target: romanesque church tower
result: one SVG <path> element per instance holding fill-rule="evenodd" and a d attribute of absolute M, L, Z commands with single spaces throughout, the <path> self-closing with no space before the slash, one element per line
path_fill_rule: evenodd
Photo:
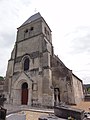
<path fill-rule="evenodd" d="M 52 86 L 52 73 L 50 63 L 51 63 L 50 60 L 53 53 L 51 29 L 49 27 L 46 22 L 40 14 L 41 13 L 36 13 L 23 23 L 18 29 L 17 33 L 17 37 L 15 45 L 13 51 L 12 51 L 10 60 L 8 62 L 8 66 L 6 76 L 6 84 L 5 88 L 8 94 L 7 99 L 8 102 L 14 104 L 35 106 L 52 106 L 53 102 L 53 95 L 52 91 L 50 87 Z"/>
<path fill-rule="evenodd" d="M 82 80 L 81 80 L 76 76 L 72 73 L 72 70 L 68 69 L 60 59 L 55 55 L 53 51 L 52 40 L 51 30 L 48 25 L 44 19 L 40 14 L 41 13 L 36 13 L 23 23 L 17 30 L 17 37 L 13 51 L 12 51 L 10 60 L 8 61 L 8 65 L 6 74 L 5 87 L 5 94 L 7 99 L 7 103 L 9 103 L 19 105 L 40 106 L 38 107 L 43 106 L 50 107 L 54 105 L 54 103 L 60 103 L 61 101 L 66 103 L 67 104 L 76 104 L 83 100 L 83 91 Z"/>

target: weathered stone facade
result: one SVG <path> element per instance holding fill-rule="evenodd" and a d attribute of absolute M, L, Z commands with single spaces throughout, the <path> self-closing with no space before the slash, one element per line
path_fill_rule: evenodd
<path fill-rule="evenodd" d="M 76 104 L 83 100 L 84 99 L 83 92 L 83 85 L 82 80 L 81 80 L 76 76 L 72 73 L 72 71 L 67 68 L 63 63 L 57 56 L 53 55 L 52 62 L 52 83 L 54 88 L 59 88 L 60 92 L 60 97 L 61 101 L 62 101 L 68 104 Z"/>
<path fill-rule="evenodd" d="M 40 14 L 41 13 L 37 13 L 29 18 L 29 19 L 18 28 L 16 42 L 13 51 L 12 51 L 10 60 L 8 61 L 8 65 L 6 74 L 5 91 L 7 98 L 7 102 L 14 104 L 26 104 L 32 106 L 53 106 L 54 102 L 54 97 L 55 97 L 54 93 L 55 89 L 58 89 L 59 91 L 60 100 L 69 104 L 75 104 L 83 98 L 82 83 L 82 81 L 77 78 L 73 79 L 73 76 L 72 71 L 67 68 L 61 61 L 58 57 L 54 55 L 54 52 L 52 44 L 52 39 L 51 30 L 45 21 Z M 78 87 L 76 89 L 74 86 L 79 86 L 79 90 Z M 76 93 L 77 90 L 77 94 Z"/>

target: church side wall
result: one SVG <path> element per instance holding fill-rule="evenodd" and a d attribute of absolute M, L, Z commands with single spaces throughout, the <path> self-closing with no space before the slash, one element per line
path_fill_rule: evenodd
<path fill-rule="evenodd" d="M 75 104 L 76 104 L 82 101 L 84 97 L 83 94 L 82 82 L 76 78 L 76 77 L 72 75 L 73 82 L 74 96 L 75 100 Z"/>
<path fill-rule="evenodd" d="M 53 86 L 55 86 L 55 88 L 59 88 L 60 90 L 60 98 L 61 102 L 65 102 L 67 104 L 75 104 L 75 101 L 74 98 L 75 100 L 73 90 L 72 80 L 68 79 L 70 80 L 68 81 L 66 76 L 60 77 L 62 76 L 56 77 L 58 76 L 53 76 Z"/>
<path fill-rule="evenodd" d="M 67 98 L 68 104 L 75 104 L 74 92 L 73 87 L 73 81 L 70 73 L 69 75 L 69 77 L 70 78 L 66 77 L 66 81 L 67 93 Z"/>
<path fill-rule="evenodd" d="M 53 65 L 52 69 L 53 87 L 55 88 L 59 88 L 60 92 L 60 99 L 61 101 L 66 103 L 67 104 L 75 104 L 75 100 L 74 96 L 73 85 L 72 75 L 72 71 L 69 70 L 61 61 L 56 58 L 58 57 L 51 59 L 53 60 L 52 63 L 52 67 Z"/>
<path fill-rule="evenodd" d="M 60 94 L 61 101 L 67 103 L 68 101 L 68 93 L 66 81 L 66 77 L 63 77 L 59 78 L 60 84 L 59 82 Z"/>

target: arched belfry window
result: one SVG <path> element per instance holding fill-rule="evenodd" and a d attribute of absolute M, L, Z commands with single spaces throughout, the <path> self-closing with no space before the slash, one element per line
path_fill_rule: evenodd
<path fill-rule="evenodd" d="M 25 71 L 29 70 L 29 67 L 30 61 L 28 57 L 27 56 L 24 60 L 24 71 Z"/>

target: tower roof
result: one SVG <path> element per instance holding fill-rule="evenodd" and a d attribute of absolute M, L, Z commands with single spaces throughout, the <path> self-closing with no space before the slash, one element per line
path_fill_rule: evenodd
<path fill-rule="evenodd" d="M 51 30 L 47 23 L 46 22 L 39 12 L 35 14 L 28 18 L 19 28 L 23 26 L 36 20 L 40 18 L 42 18 L 43 20 L 46 24 L 50 30 L 51 32 Z"/>
<path fill-rule="evenodd" d="M 38 19 L 42 17 L 40 13 L 39 12 L 35 14 L 28 18 L 21 26 L 25 25 L 29 23 Z"/>

